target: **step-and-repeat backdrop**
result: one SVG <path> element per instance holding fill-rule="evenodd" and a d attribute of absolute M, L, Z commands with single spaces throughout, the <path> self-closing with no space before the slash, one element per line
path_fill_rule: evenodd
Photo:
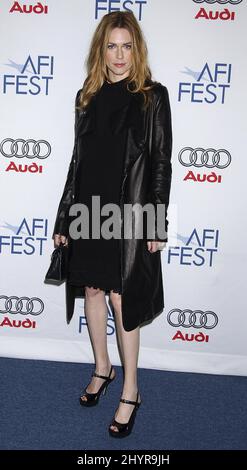
<path fill-rule="evenodd" d="M 174 140 L 172 161 L 173 165 L 172 187 L 169 211 L 169 243 L 162 253 L 165 309 L 151 324 L 141 329 L 140 367 L 221 374 L 247 375 L 246 316 L 246 176 L 245 133 L 247 101 L 246 96 L 246 31 L 247 9 L 245 0 L 45 0 L 41 2 L 2 0 L 0 7 L 0 108 L 1 116 L 0 139 L 0 278 L 0 356 L 81 362 L 94 362 L 86 322 L 83 299 L 77 299 L 74 318 L 68 327 L 65 317 L 65 287 L 44 284 L 44 278 L 54 246 L 51 238 L 58 205 L 63 189 L 72 152 L 74 135 L 74 99 L 86 76 L 85 63 L 93 31 L 104 14 L 116 10 L 132 10 L 139 22 L 148 45 L 150 65 L 154 79 L 166 85 L 169 91 L 172 111 Z M 113 363 L 120 364 L 116 343 L 114 317 L 108 303 L 108 345 Z"/>

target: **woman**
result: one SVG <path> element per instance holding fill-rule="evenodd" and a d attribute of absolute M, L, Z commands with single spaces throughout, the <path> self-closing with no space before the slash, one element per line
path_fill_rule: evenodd
<path fill-rule="evenodd" d="M 147 48 L 139 25 L 132 12 L 118 12 L 106 14 L 98 25 L 93 37 L 87 62 L 88 74 L 83 86 L 76 97 L 75 144 L 64 190 L 59 206 L 53 234 L 55 246 L 62 243 L 68 246 L 69 268 L 66 283 L 67 322 L 73 317 L 75 297 L 80 296 L 85 297 L 85 313 L 95 359 L 95 372 L 80 399 L 81 406 L 91 406 L 97 404 L 101 394 L 115 377 L 115 371 L 111 364 L 107 349 L 107 307 L 105 295 L 108 294 L 113 307 L 119 348 L 124 371 L 124 383 L 120 402 L 109 428 L 110 435 L 114 437 L 125 437 L 131 432 L 141 400 L 137 382 L 137 369 L 139 346 L 140 324 L 153 319 L 164 307 L 160 251 L 167 240 L 167 209 L 169 202 L 172 169 L 170 160 L 172 143 L 171 118 L 168 93 L 166 87 L 152 80 L 147 60 Z M 77 236 L 73 226 L 78 205 L 73 211 L 74 203 L 84 204 L 88 209 L 89 218 L 82 218 L 80 227 L 93 218 L 92 197 L 100 197 L 100 208 L 109 203 L 117 204 L 120 209 L 120 236 L 111 238 L 103 236 Z M 129 225 L 131 218 L 123 219 L 123 205 L 139 203 L 142 207 L 149 202 L 156 209 L 162 203 L 166 231 L 163 236 L 159 233 L 157 211 L 153 220 L 153 236 L 148 237 L 149 232 L 145 231 L 142 238 L 124 236 L 123 227 Z M 136 226 L 141 222 L 137 216 Z"/>

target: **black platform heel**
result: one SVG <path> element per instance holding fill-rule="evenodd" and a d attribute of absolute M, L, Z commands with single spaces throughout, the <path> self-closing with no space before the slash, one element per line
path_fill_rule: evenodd
<path fill-rule="evenodd" d="M 137 396 L 136 401 L 132 401 L 123 399 L 121 397 L 120 402 L 129 404 L 134 405 L 134 408 L 130 417 L 129 421 L 126 423 L 120 423 L 114 419 L 112 421 L 108 429 L 110 436 L 113 437 L 122 438 L 128 436 L 132 431 L 134 424 L 137 410 L 140 406 L 142 401 L 138 402 L 139 391 L 138 393 L 137 391 Z M 118 431 L 111 430 L 111 426 L 113 426 L 117 427 Z"/>
<path fill-rule="evenodd" d="M 115 376 L 111 379 L 110 377 L 113 369 L 112 365 L 111 368 L 108 378 L 107 376 L 103 376 L 96 373 L 92 373 L 92 377 L 96 377 L 100 378 L 105 379 L 105 382 L 104 382 L 96 393 L 88 393 L 86 390 L 89 384 L 87 386 L 84 390 L 84 394 L 80 396 L 79 400 L 81 405 L 84 406 L 89 407 L 97 405 L 98 401 L 102 392 L 102 395 L 105 395 L 107 388 L 112 381 L 114 380 Z M 86 396 L 87 400 L 82 400 L 82 396 L 85 396 Z"/>

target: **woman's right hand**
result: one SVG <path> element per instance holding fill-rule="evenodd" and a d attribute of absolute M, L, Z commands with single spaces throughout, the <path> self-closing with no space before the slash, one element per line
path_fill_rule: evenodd
<path fill-rule="evenodd" d="M 54 237 L 54 243 L 55 247 L 59 246 L 61 242 L 65 246 L 69 245 L 68 244 L 68 238 L 60 234 L 55 234 Z"/>

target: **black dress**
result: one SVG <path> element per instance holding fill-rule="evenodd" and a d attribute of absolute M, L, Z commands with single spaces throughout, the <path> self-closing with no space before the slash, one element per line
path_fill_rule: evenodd
<path fill-rule="evenodd" d="M 95 131 L 81 136 L 80 147 L 82 153 L 78 170 L 79 177 L 78 192 L 76 201 L 84 204 L 88 207 L 89 215 L 89 238 L 71 239 L 71 254 L 69 264 L 69 270 L 68 283 L 79 286 L 86 286 L 99 288 L 108 292 L 113 291 L 121 294 L 120 238 L 114 238 L 104 239 L 100 231 L 98 239 L 92 238 L 92 196 L 100 196 L 100 209 L 104 204 L 113 203 L 119 206 L 126 135 L 126 129 L 114 135 L 110 132 L 109 120 L 112 113 L 118 108 L 128 103 L 130 98 L 130 93 L 127 88 L 126 78 L 112 84 L 105 81 L 95 98 L 96 122 Z M 100 216 L 100 227 L 112 214 L 105 216 Z"/>

